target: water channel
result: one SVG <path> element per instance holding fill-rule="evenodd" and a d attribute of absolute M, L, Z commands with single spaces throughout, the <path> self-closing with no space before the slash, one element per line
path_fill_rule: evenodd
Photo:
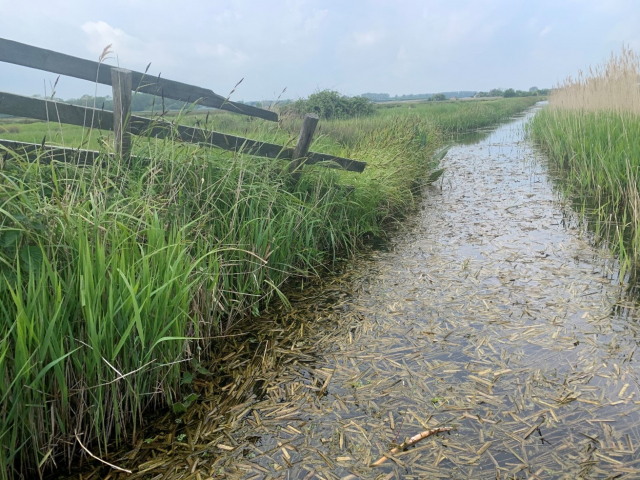
<path fill-rule="evenodd" d="M 636 302 L 617 278 L 614 261 L 601 249 L 595 247 L 567 204 L 555 191 L 544 161 L 527 140 L 524 127 L 534 110 L 480 137 L 452 147 L 443 162 L 446 174 L 424 194 L 419 212 L 383 251 L 374 251 L 353 263 L 343 275 L 324 279 L 322 285 L 291 293 L 292 308 L 282 307 L 269 318 L 258 319 L 250 338 L 230 338 L 218 369 L 224 378 L 223 393 L 205 379 L 195 385 L 200 396 L 198 407 L 144 441 L 129 456 L 140 478 L 280 478 L 284 479 L 401 478 L 508 479 L 640 478 L 640 434 Z M 440 426 L 453 428 L 451 432 L 430 436 L 376 468 L 369 465 L 407 437 Z"/>

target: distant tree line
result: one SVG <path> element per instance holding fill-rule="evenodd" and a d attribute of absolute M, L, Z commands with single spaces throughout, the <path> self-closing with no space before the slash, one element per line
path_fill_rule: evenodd
<path fill-rule="evenodd" d="M 480 92 L 476 93 L 475 97 L 479 98 L 488 97 L 503 97 L 507 98 L 514 97 L 542 96 L 545 96 L 549 94 L 550 89 L 540 89 L 536 87 L 531 87 L 528 91 L 518 90 L 514 90 L 513 88 L 509 88 L 504 90 L 500 88 L 496 88 L 491 90 L 487 92 Z"/>
<path fill-rule="evenodd" d="M 531 87 L 528 91 L 496 88 L 487 92 L 469 91 L 452 91 L 439 93 L 398 95 L 392 96 L 386 93 L 365 93 L 361 96 L 369 99 L 374 102 L 404 101 L 407 100 L 418 100 L 441 101 L 453 98 L 463 98 L 474 97 L 478 98 L 489 97 L 522 97 L 531 96 L 548 95 L 550 89 L 539 89 L 536 87 Z"/>
<path fill-rule="evenodd" d="M 455 91 L 432 94 L 422 94 L 392 95 L 385 93 L 365 93 L 359 96 L 349 97 L 332 90 L 319 91 L 311 95 L 306 99 L 300 99 L 295 101 L 286 99 L 276 101 L 262 101 L 238 102 L 269 109 L 278 104 L 283 113 L 290 113 L 301 115 L 308 113 L 317 113 L 322 119 L 337 118 L 344 118 L 371 115 L 375 109 L 374 102 L 380 102 L 414 100 L 442 101 L 452 98 L 481 97 L 518 97 L 548 95 L 550 89 L 540 89 L 532 86 L 528 91 L 496 88 L 487 92 L 465 91 Z M 142 93 L 135 93 L 132 97 L 132 112 L 158 112 L 190 108 L 192 104 Z M 99 96 L 83 95 L 83 97 L 64 100 L 59 98 L 53 100 L 79 106 L 91 107 L 113 111 L 113 100 L 111 96 Z M 44 98 L 39 95 L 34 95 L 35 98 Z M 0 114 L 0 118 L 10 117 Z"/>
<path fill-rule="evenodd" d="M 474 91 L 450 91 L 435 94 L 431 93 L 419 94 L 409 94 L 392 96 L 386 93 L 365 93 L 360 96 L 370 99 L 374 102 L 398 101 L 415 100 L 428 100 L 440 95 L 444 95 L 444 99 L 473 97 L 478 92 Z"/>
<path fill-rule="evenodd" d="M 141 112 L 155 111 L 158 112 L 173 110 L 180 110 L 191 105 L 184 102 L 179 101 L 142 93 L 134 93 L 132 96 L 132 111 Z M 113 100 L 111 96 L 101 96 L 83 95 L 82 97 L 63 100 L 58 98 L 54 98 L 55 101 L 63 102 L 69 104 L 113 111 Z M 39 95 L 33 95 L 37 98 L 44 98 Z"/>

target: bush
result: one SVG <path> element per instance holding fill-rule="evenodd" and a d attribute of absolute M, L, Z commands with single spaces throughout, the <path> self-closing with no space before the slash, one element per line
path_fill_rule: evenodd
<path fill-rule="evenodd" d="M 345 96 L 336 91 L 325 90 L 312 94 L 306 99 L 300 99 L 287 106 L 284 110 L 285 113 L 291 113 L 302 116 L 308 113 L 314 113 L 323 119 L 351 118 L 354 117 L 371 115 L 375 111 L 375 107 L 371 100 L 361 96 L 351 97 Z"/>

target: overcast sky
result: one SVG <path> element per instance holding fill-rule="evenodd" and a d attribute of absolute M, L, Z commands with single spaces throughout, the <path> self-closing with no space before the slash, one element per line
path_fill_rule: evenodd
<path fill-rule="evenodd" d="M 285 98 L 297 98 L 327 87 L 352 96 L 367 92 L 399 94 L 465 90 L 488 90 L 495 87 L 526 89 L 532 86 L 548 87 L 583 67 L 602 62 L 612 51 L 619 51 L 625 42 L 640 53 L 640 0 L 268 0 L 110 0 L 105 2 L 82 0 L 0 0 L 0 36 L 6 38 L 96 61 L 104 48 L 111 43 L 114 57 L 107 62 L 142 72 L 151 61 L 150 73 L 212 89 L 226 96 L 240 79 L 245 78 L 232 98 L 239 101 L 277 98 L 286 86 Z M 55 80 L 55 75 L 0 63 L 0 90 L 23 94 L 43 94 L 47 83 Z M 96 91 L 92 84 L 63 77 L 57 87 L 57 96 L 68 98 Z M 99 87 L 98 93 L 109 93 L 109 88 Z"/>

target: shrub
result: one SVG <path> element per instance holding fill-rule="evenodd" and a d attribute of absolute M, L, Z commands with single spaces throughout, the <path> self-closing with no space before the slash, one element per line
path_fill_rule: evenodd
<path fill-rule="evenodd" d="M 360 96 L 352 97 L 345 96 L 336 91 L 328 90 L 322 90 L 311 95 L 306 99 L 300 99 L 284 108 L 284 112 L 291 113 L 301 116 L 308 113 L 314 113 L 323 119 L 349 118 L 354 117 L 371 115 L 375 110 L 375 106 L 368 98 Z"/>

